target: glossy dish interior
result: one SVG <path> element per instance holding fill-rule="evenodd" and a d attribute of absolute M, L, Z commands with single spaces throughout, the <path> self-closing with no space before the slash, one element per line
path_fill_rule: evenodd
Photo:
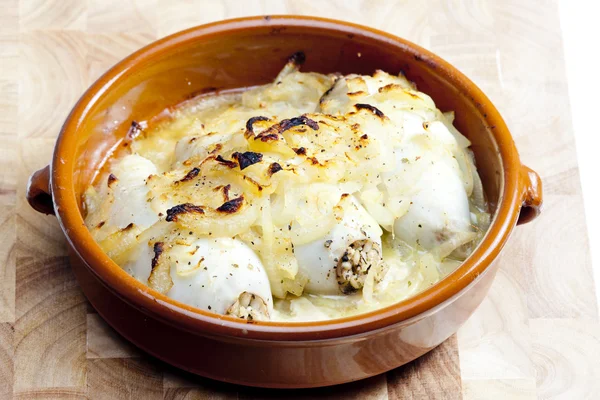
<path fill-rule="evenodd" d="M 59 137 L 49 176 L 46 170 L 33 175 L 28 192 L 30 203 L 41 212 L 51 212 L 48 193 L 52 195 L 53 208 L 72 247 L 104 284 L 124 300 L 151 315 L 190 331 L 271 340 L 310 340 L 345 336 L 370 331 L 434 311 L 478 278 L 497 255 L 517 222 L 524 200 L 526 208 L 522 216 L 523 223 L 536 216 L 541 204 L 541 185 L 536 174 L 522 166 L 510 134 L 496 109 L 476 86 L 447 63 L 418 46 L 382 32 L 351 24 L 315 18 L 291 17 L 257 17 L 215 23 L 181 32 L 154 43 L 120 62 L 91 87 L 74 108 Z M 488 234 L 478 248 L 461 267 L 436 285 L 401 303 L 366 314 L 331 321 L 298 323 L 256 322 L 252 324 L 186 306 L 148 288 L 130 276 L 107 257 L 93 240 L 83 223 L 82 195 L 109 153 L 126 133 L 132 120 L 144 120 L 194 95 L 208 90 L 244 88 L 269 82 L 290 54 L 303 50 L 307 59 L 302 71 L 371 74 L 377 68 L 392 73 L 402 71 L 422 91 L 430 95 L 441 110 L 455 110 L 457 128 L 469 138 L 494 218 Z"/>

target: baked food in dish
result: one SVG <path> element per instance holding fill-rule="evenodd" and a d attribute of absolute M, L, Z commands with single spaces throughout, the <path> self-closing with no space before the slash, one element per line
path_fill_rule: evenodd
<path fill-rule="evenodd" d="M 304 55 L 297 52 L 271 84 L 240 91 L 206 94 L 191 99 L 146 122 L 135 123 L 95 184 L 86 191 L 87 226 L 109 256 L 135 278 L 177 300 L 206 310 L 253 320 L 278 320 L 295 321 L 327 319 L 360 313 L 403 300 L 443 278 L 464 260 L 483 236 L 490 219 L 468 140 L 452 126 L 453 114 L 439 111 L 432 100 L 404 77 L 377 71 L 371 76 L 341 76 L 299 72 Z"/>

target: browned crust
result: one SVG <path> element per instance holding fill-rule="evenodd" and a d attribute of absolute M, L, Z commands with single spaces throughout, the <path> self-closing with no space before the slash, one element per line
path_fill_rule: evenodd
<path fill-rule="evenodd" d="M 299 155 L 306 155 L 307 153 L 305 148 L 303 147 L 299 147 L 301 148 L 295 148 L 293 149 L 296 154 Z"/>
<path fill-rule="evenodd" d="M 152 269 L 148 281 L 148 286 L 153 289 L 165 294 L 172 288 L 173 282 L 170 273 L 170 266 L 168 262 L 165 262 L 165 256 L 163 255 L 165 248 L 165 244 L 162 242 L 156 242 L 153 247 L 154 255 L 151 264 Z"/>
<path fill-rule="evenodd" d="M 244 197 L 243 195 L 239 197 L 228 201 L 224 203 L 219 207 L 215 210 L 219 212 L 227 214 L 232 214 L 240 210 L 244 201 Z"/>
<path fill-rule="evenodd" d="M 153 247 L 154 256 L 151 263 L 152 270 L 154 270 L 159 263 L 159 261 L 160 257 L 164 250 L 164 243 L 162 242 L 156 242 Z"/>
<path fill-rule="evenodd" d="M 240 171 L 248 167 L 261 161 L 264 156 L 260 153 L 248 151 L 243 153 L 236 152 L 232 154 L 232 158 L 234 158 L 239 163 Z"/>
<path fill-rule="evenodd" d="M 222 191 L 223 193 L 224 200 L 225 202 L 230 200 L 229 197 L 229 192 L 231 188 L 231 186 L 230 184 L 224 185 L 226 186 L 220 185 L 218 186 L 213 189 L 215 192 Z"/>
<path fill-rule="evenodd" d="M 271 176 L 276 173 L 282 170 L 283 169 L 279 163 L 275 162 L 273 162 L 269 167 L 268 172 Z"/>
<path fill-rule="evenodd" d="M 185 182 L 192 180 L 197 177 L 200 171 L 200 169 L 196 167 L 195 167 L 186 174 L 183 178 L 178 181 L 176 181 L 176 183 L 180 183 Z"/>
<path fill-rule="evenodd" d="M 357 110 L 365 109 L 371 112 L 380 118 L 385 118 L 385 116 L 382 111 L 381 111 L 377 108 L 369 104 L 366 104 L 358 103 L 354 105 Z"/>
<path fill-rule="evenodd" d="M 247 133 L 251 133 L 253 137 L 254 134 L 253 129 L 254 122 L 255 123 L 261 121 L 269 121 L 269 118 L 264 116 L 257 116 L 255 117 L 251 117 L 246 123 L 246 129 Z"/>
<path fill-rule="evenodd" d="M 231 186 L 232 185 L 228 184 L 227 185 L 223 187 L 223 193 L 224 199 L 225 201 L 229 201 L 229 192 L 231 188 Z"/>
<path fill-rule="evenodd" d="M 218 143 L 214 145 L 214 149 L 210 152 L 211 155 L 216 153 L 221 150 L 223 146 L 222 145 L 221 143 Z"/>
<path fill-rule="evenodd" d="M 234 161 L 224 159 L 221 155 L 217 155 L 219 156 L 216 156 L 215 160 L 221 164 L 230 168 L 234 168 L 238 166 L 238 164 Z"/>
<path fill-rule="evenodd" d="M 383 93 L 396 89 L 404 90 L 403 89 L 401 85 L 391 83 L 379 88 L 378 91 L 379 93 Z"/>
<path fill-rule="evenodd" d="M 110 173 L 107 180 L 107 184 L 109 188 L 112 187 L 113 184 L 119 180 L 117 178 L 114 174 Z"/>
<path fill-rule="evenodd" d="M 258 191 L 262 191 L 263 189 L 262 185 L 261 185 L 256 181 L 248 176 L 242 174 L 242 179 L 245 181 L 249 182 L 255 186 Z"/>
<path fill-rule="evenodd" d="M 131 230 L 134 226 L 134 224 L 133 223 L 129 223 L 126 227 L 120 230 L 121 232 L 125 232 Z"/>
<path fill-rule="evenodd" d="M 318 159 L 316 157 L 312 156 L 307 158 L 311 163 L 313 165 L 315 165 L 324 166 L 324 165 L 320 163 Z"/>
<path fill-rule="evenodd" d="M 319 130 L 319 126 L 317 122 L 309 118 L 304 115 L 301 116 L 283 120 L 278 124 L 279 128 L 278 132 L 281 133 L 295 126 L 301 125 L 305 125 L 309 126 L 312 130 Z"/>
<path fill-rule="evenodd" d="M 275 124 L 274 126 L 262 132 L 255 137 L 255 140 L 259 140 L 263 142 L 274 141 L 278 141 L 279 139 L 279 134 L 275 131 L 273 131 L 273 127 L 277 126 Z"/>
<path fill-rule="evenodd" d="M 167 210 L 167 214 L 166 221 L 171 222 L 177 221 L 179 215 L 183 214 L 190 213 L 204 214 L 204 210 L 199 206 L 189 203 L 185 203 L 183 204 L 177 205 Z"/>
<path fill-rule="evenodd" d="M 309 127 L 314 130 L 319 130 L 318 122 L 313 120 L 309 118 L 304 115 L 301 116 L 283 120 L 278 123 L 274 124 L 270 127 L 259 134 L 255 136 L 255 140 L 259 140 L 263 142 L 276 141 L 280 139 L 280 135 L 284 132 L 296 126 L 305 125 Z M 249 132 L 247 129 L 247 133 Z M 253 131 L 251 131 L 253 135 Z"/>

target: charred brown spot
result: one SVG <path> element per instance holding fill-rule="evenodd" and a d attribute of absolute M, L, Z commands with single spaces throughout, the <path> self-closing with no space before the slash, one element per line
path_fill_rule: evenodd
<path fill-rule="evenodd" d="M 344 199 L 348 197 L 349 195 L 348 193 L 344 193 L 341 195 L 341 199 Z"/>
<path fill-rule="evenodd" d="M 217 143 L 214 148 L 210 153 L 211 154 L 217 153 L 217 152 L 221 150 L 223 146 L 221 145 L 223 144 Z"/>
<path fill-rule="evenodd" d="M 323 94 L 319 100 L 319 103 L 322 104 L 325 100 L 325 99 L 335 88 L 340 79 L 338 79 L 340 78 L 336 79 L 331 87 Z"/>
<path fill-rule="evenodd" d="M 310 157 L 306 158 L 311 162 L 312 165 L 321 165 L 317 158 L 313 156 L 314 157 Z"/>
<path fill-rule="evenodd" d="M 216 211 L 223 213 L 230 214 L 234 213 L 240 210 L 241 207 L 244 201 L 244 199 L 243 195 L 239 197 L 226 202 L 216 209 Z"/>
<path fill-rule="evenodd" d="M 243 153 L 236 152 L 232 154 L 232 157 L 238 161 L 239 165 L 241 170 L 242 170 L 252 165 L 261 161 L 264 156 L 260 153 L 252 152 L 248 151 Z"/>
<path fill-rule="evenodd" d="M 128 224 L 125 228 L 121 229 L 121 232 L 125 232 L 130 230 L 135 226 L 133 225 L 135 224 L 132 223 Z"/>
<path fill-rule="evenodd" d="M 223 193 L 224 199 L 225 201 L 229 201 L 229 193 L 231 186 L 232 185 L 228 184 L 227 185 L 223 187 Z"/>
<path fill-rule="evenodd" d="M 108 187 L 111 187 L 114 183 L 118 181 L 117 177 L 115 175 L 111 173 L 108 177 L 107 182 Z"/>
<path fill-rule="evenodd" d="M 219 155 L 214 159 L 217 161 L 221 164 L 226 166 L 230 168 L 234 168 L 238 166 L 238 165 L 236 162 L 229 160 L 224 159 L 221 155 Z"/>
<path fill-rule="evenodd" d="M 280 140 L 280 135 L 284 132 L 296 126 L 303 125 L 309 126 L 312 130 L 318 130 L 319 126 L 317 122 L 305 116 L 300 116 L 289 119 L 285 119 L 278 123 L 273 125 L 256 136 L 254 140 L 260 140 L 263 142 Z M 248 129 L 246 133 L 250 132 Z"/>
<path fill-rule="evenodd" d="M 224 186 L 222 185 L 217 186 L 212 190 L 216 192 L 222 191 L 223 193 L 224 201 L 228 201 L 229 199 L 229 192 L 231 188 L 231 186 L 232 185 L 228 184 Z"/>
<path fill-rule="evenodd" d="M 280 122 L 278 131 L 281 133 L 295 126 L 302 125 L 306 125 L 315 130 L 320 130 L 317 122 L 303 115 L 303 116 L 291 118 L 292 119 L 285 119 Z"/>
<path fill-rule="evenodd" d="M 103 227 L 105 225 L 106 221 L 100 221 L 102 222 L 98 223 L 96 227 L 99 229 Z"/>
<path fill-rule="evenodd" d="M 253 133 L 253 126 L 256 122 L 261 121 L 268 121 L 269 119 L 268 117 L 262 116 L 257 116 L 255 117 L 251 117 L 246 123 L 246 130 L 252 133 Z"/>
<path fill-rule="evenodd" d="M 154 255 L 153 260 L 152 258 L 151 265 L 153 271 L 159 263 L 159 259 L 164 250 L 164 243 L 162 242 L 156 242 L 153 247 Z"/>
<path fill-rule="evenodd" d="M 278 141 L 279 139 L 279 135 L 275 132 L 273 132 L 270 127 L 269 129 L 263 132 L 256 136 L 255 140 L 259 140 L 263 142 L 274 141 Z"/>
<path fill-rule="evenodd" d="M 195 167 L 186 174 L 183 178 L 178 181 L 177 182 L 177 183 L 182 182 L 186 182 L 192 180 L 197 177 L 200 171 L 200 169 L 196 167 Z"/>
<path fill-rule="evenodd" d="M 301 148 L 297 148 L 293 149 L 296 154 L 299 155 L 306 155 L 307 153 L 306 154 L 306 149 L 303 147 L 299 147 Z"/>
<path fill-rule="evenodd" d="M 363 91 L 357 91 L 355 92 L 350 92 L 346 95 L 351 96 L 359 96 L 367 94 Z"/>
<path fill-rule="evenodd" d="M 306 56 L 304 52 L 300 51 L 298 51 L 290 56 L 288 59 L 288 62 L 292 63 L 299 66 L 304 64 L 306 60 Z"/>
<path fill-rule="evenodd" d="M 283 169 L 279 163 L 275 162 L 273 162 L 269 167 L 268 171 L 270 175 L 272 175 L 282 170 Z"/>
<path fill-rule="evenodd" d="M 356 105 L 355 103 L 355 108 L 359 110 L 364 109 L 368 110 L 373 113 L 377 116 L 381 118 L 384 118 L 385 116 L 379 109 L 371 105 L 367 104 L 357 103 Z"/>
<path fill-rule="evenodd" d="M 242 175 L 242 179 L 251 183 L 251 184 L 255 185 L 258 191 L 262 191 L 263 189 L 263 188 L 258 182 L 251 178 L 245 175 Z"/>
<path fill-rule="evenodd" d="M 368 139 L 368 135 L 366 134 L 365 134 L 361 136 L 361 139 L 366 140 Z"/>
<path fill-rule="evenodd" d="M 125 138 L 131 140 L 137 137 L 143 130 L 143 128 L 137 121 L 133 120 L 128 131 Z"/>
<path fill-rule="evenodd" d="M 204 214 L 204 210 L 200 207 L 190 203 L 186 203 L 177 205 L 167 210 L 167 214 L 166 221 L 171 222 L 176 221 L 179 215 L 187 213 L 191 213 Z"/>
<path fill-rule="evenodd" d="M 396 89 L 402 89 L 402 87 L 400 85 L 391 83 L 377 89 L 379 93 L 382 93 L 387 92 Z"/>

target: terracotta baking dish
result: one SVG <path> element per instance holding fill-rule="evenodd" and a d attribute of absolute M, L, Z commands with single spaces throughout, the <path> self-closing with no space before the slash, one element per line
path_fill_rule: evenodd
<path fill-rule="evenodd" d="M 202 376 L 246 385 L 283 388 L 324 386 L 362 379 L 390 370 L 421 356 L 454 334 L 483 300 L 499 266 L 494 262 L 516 224 L 528 222 L 538 215 L 542 200 L 541 181 L 537 174 L 521 164 L 513 139 L 497 110 L 474 84 L 445 61 L 410 42 L 377 30 L 349 23 L 311 17 L 289 16 L 265 16 L 223 21 L 190 29 L 162 39 L 129 56 L 106 73 L 83 95 L 64 124 L 57 141 L 51 165 L 33 174 L 27 192 L 27 198 L 32 207 L 41 212 L 56 215 L 70 245 L 72 266 L 81 287 L 91 303 L 107 322 L 125 337 L 144 350 L 169 363 Z M 125 134 L 132 120 L 144 120 L 196 93 L 212 88 L 231 89 L 267 83 L 275 76 L 289 55 L 301 49 L 307 54 L 304 71 L 372 74 L 378 68 L 395 74 L 401 70 L 425 92 L 432 96 L 440 109 L 456 111 L 456 125 L 472 142 L 478 166 L 494 215 L 493 223 L 483 242 L 462 266 L 441 282 L 416 296 L 393 306 L 363 315 L 323 322 L 305 323 L 245 322 L 190 307 L 172 300 L 146 287 L 128 275 L 105 255 L 84 226 L 82 211 L 82 194 L 113 147 Z"/>

